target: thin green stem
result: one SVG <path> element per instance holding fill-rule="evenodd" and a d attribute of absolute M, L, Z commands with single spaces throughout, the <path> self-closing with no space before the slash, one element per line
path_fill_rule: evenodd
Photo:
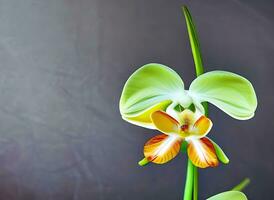
<path fill-rule="evenodd" d="M 185 186 L 184 195 L 183 200 L 192 200 L 193 184 L 193 177 L 194 179 L 193 172 L 194 172 L 193 169 L 194 167 L 190 159 L 188 159 L 187 172 Z"/>
<path fill-rule="evenodd" d="M 195 165 L 193 168 L 193 178 L 194 176 L 193 185 L 193 200 L 198 200 L 198 169 Z"/>

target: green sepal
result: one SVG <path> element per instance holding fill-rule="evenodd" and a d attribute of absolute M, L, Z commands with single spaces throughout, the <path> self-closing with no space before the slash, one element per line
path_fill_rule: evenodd
<path fill-rule="evenodd" d="M 229 159 L 219 145 L 214 142 L 214 141 L 210 139 L 210 140 L 212 143 L 214 147 L 216 154 L 218 158 L 222 163 L 227 164 L 229 163 Z"/>

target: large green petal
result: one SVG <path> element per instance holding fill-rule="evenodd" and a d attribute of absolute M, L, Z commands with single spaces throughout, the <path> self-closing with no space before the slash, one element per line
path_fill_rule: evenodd
<path fill-rule="evenodd" d="M 232 117 L 238 119 L 243 120 L 248 119 L 253 117 L 257 106 L 257 100 L 256 95 L 254 89 L 252 85 L 248 80 L 241 76 L 230 72 L 222 71 L 212 71 L 201 75 L 192 82 L 190 86 L 189 93 L 192 97 L 196 106 L 200 103 L 205 101 L 209 102 L 213 104 L 225 112 Z"/>
<path fill-rule="evenodd" d="M 153 128 L 151 125 L 150 115 L 153 111 L 158 110 L 164 109 L 173 102 L 180 102 L 181 104 L 190 105 L 191 101 L 190 97 L 186 93 L 184 89 L 184 84 L 182 80 L 178 74 L 174 71 L 168 67 L 160 64 L 152 63 L 153 64 L 148 64 L 140 68 L 133 73 L 127 81 L 123 89 L 120 101 L 120 111 L 123 118 L 128 121 L 135 124 L 149 128 Z"/>
<path fill-rule="evenodd" d="M 224 192 L 211 197 L 206 200 L 247 200 L 247 198 L 244 193 L 237 191 L 226 191 L 228 192 Z"/>

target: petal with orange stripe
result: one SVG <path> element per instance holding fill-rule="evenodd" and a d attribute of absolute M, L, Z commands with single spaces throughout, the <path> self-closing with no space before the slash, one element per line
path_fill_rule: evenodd
<path fill-rule="evenodd" d="M 195 122 L 195 124 L 193 126 L 192 135 L 203 137 L 203 136 L 207 135 L 207 133 L 211 130 L 212 126 L 213 125 L 211 120 L 203 115 Z"/>
<path fill-rule="evenodd" d="M 165 112 L 159 110 L 151 114 L 151 119 L 155 127 L 162 132 L 167 134 L 178 133 L 179 131 L 180 126 L 178 121 L 169 115 Z"/>
<path fill-rule="evenodd" d="M 215 149 L 212 143 L 209 139 L 205 138 L 200 138 L 202 139 L 194 139 L 189 141 L 188 147 L 187 152 L 188 150 L 188 155 L 193 164 L 198 167 L 203 168 L 210 167 L 214 167 L 218 166 L 219 163 L 217 158 Z"/>
<path fill-rule="evenodd" d="M 148 161 L 159 164 L 163 164 L 171 160 L 172 159 L 179 153 L 182 139 L 176 136 L 170 136 L 163 134 L 156 136 L 152 138 L 145 144 L 144 149 L 144 154 Z"/>

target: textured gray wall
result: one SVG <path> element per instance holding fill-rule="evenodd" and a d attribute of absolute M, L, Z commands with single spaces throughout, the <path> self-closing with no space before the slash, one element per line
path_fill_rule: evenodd
<path fill-rule="evenodd" d="M 222 69 L 239 73 L 252 81 L 257 92 L 259 105 L 255 118 L 248 121 L 235 121 L 214 107 L 210 107 L 210 115 L 215 124 L 210 136 L 221 145 L 230 157 L 231 163 L 227 166 L 222 165 L 216 169 L 200 170 L 200 199 L 231 188 L 245 177 L 251 177 L 252 183 L 245 191 L 251 199 L 272 199 L 274 172 L 273 145 L 274 115 L 274 65 L 274 22 L 273 1 L 204 0 L 194 1 L 156 0 L 51 0 L 0 0 L 0 200 L 7 200 L 91 200 L 125 200 L 153 200 L 180 199 L 185 177 L 186 157 L 181 155 L 168 164 L 160 166 L 152 165 L 142 168 L 136 164 L 141 157 L 144 142 L 156 133 L 124 122 L 120 117 L 118 107 L 119 97 L 124 83 L 130 74 L 140 66 L 150 62 L 159 62 L 172 67 L 184 77 L 187 86 L 194 77 L 193 63 L 184 20 L 180 11 L 180 6 L 187 3 L 192 13 L 199 33 L 206 70 Z"/>

